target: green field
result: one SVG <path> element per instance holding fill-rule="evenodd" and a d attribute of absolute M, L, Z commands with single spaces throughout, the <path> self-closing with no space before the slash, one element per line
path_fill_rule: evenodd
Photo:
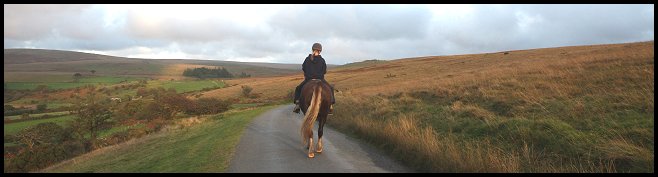
<path fill-rule="evenodd" d="M 233 153 L 245 128 L 253 118 L 267 110 L 274 108 L 276 106 L 268 106 L 255 109 L 217 115 L 210 118 L 201 124 L 186 128 L 148 136 L 133 144 L 119 145 L 110 149 L 94 152 L 81 156 L 52 168 L 43 171 L 48 172 L 223 172 L 227 169 Z"/>
<path fill-rule="evenodd" d="M 50 109 L 54 109 L 62 107 L 71 106 L 75 105 L 72 103 L 66 103 L 56 102 L 52 103 L 54 102 L 48 102 L 47 104 L 47 108 Z"/>
<path fill-rule="evenodd" d="M 67 121 L 72 119 L 76 116 L 74 115 L 65 115 L 67 116 L 56 117 L 54 118 L 42 119 L 30 121 L 12 123 L 8 124 L 4 124 L 4 135 L 9 135 L 14 134 L 22 130 L 31 126 L 36 125 L 40 123 L 53 122 L 63 126 L 64 125 L 65 125 Z"/>
<path fill-rule="evenodd" d="M 182 93 L 201 90 L 205 88 L 221 87 L 225 87 L 225 83 L 215 80 L 195 80 L 191 81 L 151 81 L 149 82 L 147 87 L 149 88 L 153 88 L 162 87 L 166 89 L 173 88 L 178 92 L 176 93 Z"/>
<path fill-rule="evenodd" d="M 70 73 L 65 73 L 45 72 L 4 72 L 4 81 L 7 82 L 66 82 L 73 81 L 72 74 Z"/>
<path fill-rule="evenodd" d="M 57 82 L 6 82 L 5 90 L 6 89 L 19 90 L 23 90 L 27 89 L 31 90 L 36 88 L 40 85 L 46 85 L 50 89 L 63 89 L 79 87 L 87 85 L 108 84 L 115 84 L 125 80 L 126 81 L 133 81 L 142 79 L 143 78 L 129 77 L 117 77 L 101 76 L 99 77 L 85 77 L 80 79 L 79 82 L 73 82 L 73 78 L 69 81 Z"/>
<path fill-rule="evenodd" d="M 60 112 L 52 112 L 46 113 L 34 114 L 30 114 L 30 117 L 37 117 L 45 115 L 64 115 L 69 114 L 69 111 L 62 111 Z M 4 119 L 8 119 L 13 120 L 18 119 L 22 116 L 20 115 L 17 115 L 13 116 L 5 116 Z"/>

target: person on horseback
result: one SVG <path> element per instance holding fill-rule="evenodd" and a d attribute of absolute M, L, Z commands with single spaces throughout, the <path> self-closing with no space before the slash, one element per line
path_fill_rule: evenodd
<path fill-rule="evenodd" d="M 319 79 L 321 80 L 331 87 L 331 105 L 329 110 L 329 114 L 332 115 L 333 109 L 333 104 L 335 103 L 333 87 L 324 79 L 324 74 L 326 74 L 326 64 L 324 58 L 320 54 L 322 50 L 322 47 L 320 43 L 314 43 L 312 46 L 312 54 L 306 57 L 302 65 L 302 69 L 304 72 L 304 81 L 299 84 L 295 89 L 294 100 L 293 100 L 296 105 L 292 112 L 299 113 L 300 109 L 299 100 L 301 96 L 301 89 L 305 83 L 312 79 Z"/>

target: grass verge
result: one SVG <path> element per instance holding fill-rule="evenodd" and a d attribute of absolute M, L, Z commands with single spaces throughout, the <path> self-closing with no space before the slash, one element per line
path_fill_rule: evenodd
<path fill-rule="evenodd" d="M 226 113 L 207 118 L 203 123 L 185 128 L 160 133 L 114 146 L 95 151 L 46 169 L 42 172 L 222 172 L 226 170 L 244 129 L 254 117 L 276 106 L 267 106 L 253 109 Z"/>

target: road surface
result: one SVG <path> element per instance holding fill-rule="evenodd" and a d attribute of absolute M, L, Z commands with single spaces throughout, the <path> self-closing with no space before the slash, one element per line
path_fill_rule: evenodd
<path fill-rule="evenodd" d="M 333 172 L 340 173 L 363 172 L 382 173 L 413 172 L 408 169 L 372 147 L 336 131 L 329 127 L 325 126 L 323 139 L 324 149 L 322 153 L 316 153 L 314 158 L 308 158 L 302 146 L 299 132 L 303 116 L 291 112 L 294 105 L 285 105 L 268 111 L 256 118 L 248 126 L 239 143 L 227 172 L 232 173 L 258 173 L 263 172 L 276 173 L 280 172 L 295 173 Z M 317 121 L 314 129 L 314 145 L 317 140 Z M 332 120 L 330 115 L 328 121 Z"/>

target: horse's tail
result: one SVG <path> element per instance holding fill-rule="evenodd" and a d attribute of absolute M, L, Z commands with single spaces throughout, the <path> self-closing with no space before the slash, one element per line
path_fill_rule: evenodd
<path fill-rule="evenodd" d="M 311 101 L 305 116 L 304 118 L 304 122 L 302 124 L 301 132 L 303 145 L 304 145 L 308 144 L 309 139 L 312 138 L 312 130 L 314 123 L 317 119 L 319 111 L 320 111 L 320 107 L 322 100 L 321 91 L 322 93 L 322 86 L 320 85 L 316 85 L 314 91 L 312 95 Z M 309 143 L 309 146 L 313 146 L 311 145 Z"/>

